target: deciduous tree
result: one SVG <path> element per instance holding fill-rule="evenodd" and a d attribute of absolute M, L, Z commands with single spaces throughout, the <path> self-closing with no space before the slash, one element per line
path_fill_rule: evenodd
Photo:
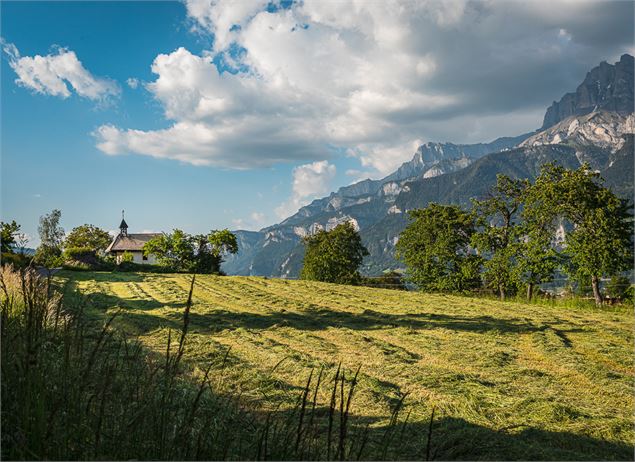
<path fill-rule="evenodd" d="M 563 247 L 567 262 L 565 269 L 572 278 L 582 283 L 590 281 L 596 305 L 602 303 L 600 280 L 605 277 L 612 277 L 632 267 L 633 255 L 632 243 L 633 229 L 632 203 L 618 197 L 603 185 L 603 179 L 586 164 L 575 170 L 568 170 L 553 164 L 547 164 L 536 182 L 536 187 L 541 191 L 540 202 L 542 207 L 560 215 L 570 224 Z"/>
<path fill-rule="evenodd" d="M 407 267 L 409 279 L 423 290 L 449 292 L 459 292 L 471 289 L 480 285 L 479 274 L 480 258 L 470 250 L 470 241 L 475 231 L 475 223 L 472 215 L 457 206 L 432 203 L 427 208 L 409 211 L 411 222 L 401 234 L 396 245 L 398 257 L 403 259 Z"/>
<path fill-rule="evenodd" d="M 61 256 L 62 252 L 62 244 L 64 237 L 64 231 L 60 224 L 61 214 L 60 210 L 54 209 L 51 213 L 41 216 L 39 222 L 38 231 L 41 243 L 37 250 L 34 258 L 37 263 L 49 269 L 62 264 L 62 260 Z"/>
<path fill-rule="evenodd" d="M 492 188 L 484 200 L 473 200 L 474 210 L 480 230 L 473 235 L 472 243 L 485 258 L 483 275 L 487 285 L 493 288 L 498 292 L 501 299 L 505 299 L 506 295 L 517 288 L 519 281 L 518 257 L 519 253 L 519 239 L 521 232 L 518 221 L 518 213 L 522 204 L 524 192 L 528 186 L 527 180 L 513 179 L 499 173 L 496 185 Z"/>
<path fill-rule="evenodd" d="M 70 233 L 69 233 L 64 242 L 64 248 L 84 248 L 92 250 L 96 253 L 103 252 L 108 246 L 112 239 L 109 233 L 91 224 L 85 224 L 74 228 Z"/>
<path fill-rule="evenodd" d="M 180 229 L 176 229 L 170 234 L 162 234 L 151 239 L 144 246 L 143 250 L 145 255 L 154 254 L 161 265 L 171 268 L 176 271 L 191 271 L 195 269 L 194 238 Z"/>
<path fill-rule="evenodd" d="M 301 277 L 303 279 L 344 284 L 358 284 L 361 278 L 358 270 L 365 256 L 369 254 L 362 242 L 359 234 L 350 222 L 346 222 L 337 226 L 330 231 L 321 230 L 314 234 L 305 238 L 304 241 L 306 248 Z"/>

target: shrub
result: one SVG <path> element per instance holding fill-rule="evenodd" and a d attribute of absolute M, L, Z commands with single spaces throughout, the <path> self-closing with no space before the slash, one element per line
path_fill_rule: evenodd
<path fill-rule="evenodd" d="M 124 252 L 120 260 L 120 264 L 127 263 L 132 263 L 134 262 L 134 258 L 131 252 L 125 251 L 127 252 Z"/>
<path fill-rule="evenodd" d="M 17 268 L 22 268 L 28 266 L 32 259 L 32 257 L 24 254 L 15 253 L 11 252 L 2 252 L 0 259 L 0 263 L 3 265 L 12 265 Z"/>
<path fill-rule="evenodd" d="M 620 301 L 632 301 L 633 297 L 633 287 L 628 277 L 624 276 L 613 276 L 609 282 L 606 287 L 607 293 L 611 298 L 616 299 Z"/>
<path fill-rule="evenodd" d="M 389 271 L 377 277 L 362 277 L 362 285 L 369 287 L 384 288 L 399 290 L 407 290 L 407 288 L 402 274 L 396 271 Z"/>
<path fill-rule="evenodd" d="M 95 250 L 87 247 L 72 247 L 64 249 L 63 256 L 66 263 L 70 262 L 74 262 L 83 264 L 89 267 L 95 267 L 99 265 L 100 261 L 96 254 Z"/>

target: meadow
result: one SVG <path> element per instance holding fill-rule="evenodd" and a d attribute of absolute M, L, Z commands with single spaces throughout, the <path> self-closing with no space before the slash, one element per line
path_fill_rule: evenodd
<path fill-rule="evenodd" d="M 631 460 L 635 435 L 633 429 L 633 320 L 631 311 L 546 306 L 322 283 L 251 277 L 198 276 L 194 284 L 187 320 L 188 330 L 182 356 L 193 384 L 209 376 L 216 395 L 258 415 L 293 413 L 300 422 L 289 446 L 298 445 L 304 428 L 311 427 L 308 407 L 328 417 L 329 452 L 299 452 L 308 458 L 339 458 L 468 459 Z M 55 276 L 67 296 L 78 291 L 86 299 L 83 315 L 100 323 L 117 313 L 110 326 L 129 337 L 137 339 L 151 357 L 165 355 L 168 342 L 176 352 L 192 275 L 179 274 L 63 272 Z M 340 408 L 336 419 L 349 419 L 349 450 L 329 449 L 334 402 Z M 344 377 L 340 388 L 332 385 Z"/>

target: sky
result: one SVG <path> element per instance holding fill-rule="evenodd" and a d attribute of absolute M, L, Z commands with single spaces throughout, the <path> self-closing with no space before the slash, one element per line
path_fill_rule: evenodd
<path fill-rule="evenodd" d="M 524 133 L 540 128 L 546 107 L 582 82 L 587 71 L 602 61 L 615 62 L 625 52 L 633 54 L 633 2 L 564 0 L 534 1 L 375 1 L 189 0 L 180 2 L 1 2 L 1 221 L 16 220 L 37 246 L 37 218 L 55 208 L 62 210 L 62 225 L 67 231 L 86 222 L 115 231 L 124 209 L 131 232 L 169 231 L 177 227 L 193 234 L 221 228 L 256 230 L 280 221 L 314 199 L 362 179 L 383 177 L 411 158 L 418 145 L 427 141 L 471 143 Z"/>

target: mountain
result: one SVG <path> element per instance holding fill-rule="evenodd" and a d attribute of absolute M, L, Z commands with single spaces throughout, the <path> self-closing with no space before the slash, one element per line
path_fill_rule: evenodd
<path fill-rule="evenodd" d="M 621 148 L 625 141 L 624 135 L 633 132 L 635 125 L 635 118 L 633 114 L 624 115 L 604 110 L 599 110 L 580 116 L 571 116 L 552 126 L 524 140 L 518 147 L 525 147 L 549 144 L 557 144 L 565 142 L 570 145 L 587 146 L 595 146 L 601 149 L 615 151 Z"/>
<path fill-rule="evenodd" d="M 604 110 L 626 115 L 633 112 L 634 99 L 633 90 L 634 57 L 624 53 L 619 61 L 613 65 L 604 62 L 590 71 L 574 93 L 566 93 L 559 102 L 555 102 L 548 108 L 544 118 L 542 129 L 546 129 L 567 118 L 573 116 L 585 115 L 593 111 Z"/>
<path fill-rule="evenodd" d="M 421 176 L 425 178 L 433 177 L 463 168 L 470 164 L 474 160 L 492 152 L 500 151 L 515 146 L 532 134 L 524 134 L 519 136 L 499 138 L 489 143 L 463 144 L 427 142 L 418 148 L 412 160 L 404 163 L 393 173 L 379 181 L 383 183 L 391 181 L 398 181 Z"/>
<path fill-rule="evenodd" d="M 632 57 L 625 55 L 614 66 L 604 63 L 590 71 L 575 93 L 569 93 L 547 110 L 542 130 L 513 137 L 500 138 L 489 143 L 467 144 L 441 143 L 425 143 L 418 148 L 412 159 L 381 180 L 366 180 L 342 188 L 326 197 L 314 201 L 280 223 L 255 232 L 235 231 L 239 241 L 239 253 L 228 258 L 222 268 L 229 274 L 297 277 L 301 268 L 304 249 L 301 238 L 321 229 L 330 229 L 349 220 L 359 231 L 371 255 L 364 260 L 362 271 L 367 274 L 377 274 L 400 265 L 394 258 L 394 247 L 400 233 L 407 224 L 407 211 L 433 202 L 469 205 L 471 198 L 483 196 L 494 183 L 499 172 L 513 177 L 534 179 L 544 163 L 554 161 L 572 170 L 587 162 L 604 176 L 609 186 L 624 197 L 633 197 L 633 135 L 635 122 L 632 103 L 633 71 L 625 68 Z M 589 91 L 590 82 L 595 82 L 594 92 Z M 595 105 L 588 111 L 590 101 Z"/>
<path fill-rule="evenodd" d="M 299 274 L 303 253 L 302 238 L 320 229 L 330 230 L 342 222 L 351 221 L 358 230 L 370 230 L 387 215 L 401 213 L 394 206 L 395 199 L 401 192 L 404 183 L 418 179 L 432 178 L 462 169 L 489 152 L 511 148 L 531 135 L 530 133 L 514 137 L 499 138 L 489 143 L 467 144 L 439 143 L 426 143 L 418 148 L 411 160 L 402 164 L 395 172 L 380 180 L 365 180 L 339 189 L 328 196 L 314 201 L 280 223 L 257 231 L 235 231 L 240 249 L 238 254 L 229 256 L 222 267 L 228 274 L 278 276 L 292 277 Z M 372 272 L 381 272 L 380 264 L 374 262 Z M 401 216 L 394 221 L 404 221 Z"/>

